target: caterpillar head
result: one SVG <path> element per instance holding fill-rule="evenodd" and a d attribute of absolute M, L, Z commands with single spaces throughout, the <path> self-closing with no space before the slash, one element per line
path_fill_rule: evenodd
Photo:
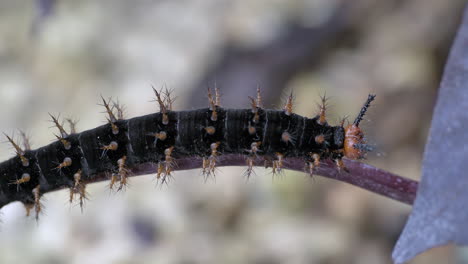
<path fill-rule="evenodd" d="M 359 114 L 353 123 L 349 125 L 345 128 L 344 151 L 344 156 L 350 159 L 363 159 L 366 153 L 371 150 L 369 145 L 367 145 L 364 139 L 364 134 L 359 125 L 371 103 L 375 99 L 375 95 L 370 94 L 367 99 L 367 100 L 361 109 Z"/>

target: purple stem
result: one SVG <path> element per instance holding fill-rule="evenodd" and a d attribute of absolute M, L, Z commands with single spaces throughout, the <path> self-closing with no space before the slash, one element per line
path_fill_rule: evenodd
<path fill-rule="evenodd" d="M 345 182 L 398 201 L 411 205 L 413 204 L 418 186 L 418 182 L 387 172 L 364 163 L 346 159 L 344 159 L 345 165 L 349 172 L 342 171 L 338 172 L 336 165 L 330 160 L 322 162 L 316 170 L 314 174 Z M 218 167 L 227 166 L 246 166 L 245 156 L 234 154 L 228 154 L 219 157 L 217 164 Z M 198 157 L 177 158 L 176 162 L 175 171 L 201 168 L 202 159 Z M 144 163 L 131 168 L 132 176 L 135 176 L 155 173 L 157 169 L 157 165 L 153 163 Z M 283 169 L 304 172 L 305 163 L 303 159 L 299 158 L 285 158 Z M 93 182 L 108 180 L 108 174 L 100 174 L 93 178 Z M 255 161 L 256 166 L 263 166 L 265 160 L 259 157 Z"/>

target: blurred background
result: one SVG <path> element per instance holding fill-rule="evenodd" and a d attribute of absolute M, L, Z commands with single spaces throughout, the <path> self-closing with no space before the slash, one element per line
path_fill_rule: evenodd
<path fill-rule="evenodd" d="M 118 98 L 126 107 L 126 117 L 132 117 L 157 111 L 151 88 L 168 85 L 177 97 L 176 109 L 183 110 L 207 106 L 206 87 L 216 85 L 221 89 L 223 107 L 248 108 L 248 95 L 253 96 L 257 86 L 262 87 L 265 107 L 279 109 L 290 90 L 296 95 L 295 113 L 314 117 L 321 94 L 330 97 L 329 122 L 336 125 L 343 116 L 355 117 L 368 93 L 377 93 L 377 99 L 363 125 L 369 141 L 377 146 L 365 162 L 409 178 L 419 179 L 421 161 L 438 86 L 449 49 L 461 17 L 464 0 L 386 0 L 251 0 L 158 0 L 116 1 L 28 0 L 16 1 L 0 0 L 0 131 L 18 136 L 17 129 L 24 129 L 30 136 L 35 149 L 55 140 L 47 112 L 79 120 L 78 130 L 87 130 L 106 123 L 102 107 L 98 106 L 99 96 Z M 68 205 L 68 190 L 46 194 L 43 200 L 45 209 L 38 223 L 31 217 L 26 219 L 24 207 L 19 203 L 8 204 L 0 212 L 0 263 L 285 263 L 391 263 L 391 250 L 405 223 L 411 207 L 344 183 L 294 172 L 272 179 L 270 172 L 260 168 L 248 182 L 241 176 L 245 168 L 220 168 L 215 180 L 204 181 L 199 170 L 176 172 L 170 186 L 156 187 L 154 175 L 131 178 L 130 187 L 123 193 L 110 193 L 106 183 L 88 185 L 89 199 L 82 214 L 77 204 Z M 467 254 L 450 246 L 429 250 L 410 263 L 464 263 Z M 0 160 L 6 160 L 15 153 L 7 143 L 0 146 Z"/>

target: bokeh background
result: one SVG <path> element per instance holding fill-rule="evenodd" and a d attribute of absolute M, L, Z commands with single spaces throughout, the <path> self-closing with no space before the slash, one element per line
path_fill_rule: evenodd
<path fill-rule="evenodd" d="M 377 99 L 364 124 L 368 138 L 377 147 L 365 162 L 412 179 L 419 179 L 422 155 L 440 78 L 464 5 L 464 0 L 385 0 L 283 0 L 200 0 L 118 1 L 26 0 L 16 1 L 0 0 L 0 130 L 18 137 L 17 129 L 23 129 L 30 135 L 34 148 L 50 143 L 54 138 L 47 112 L 79 120 L 78 129 L 85 130 L 104 124 L 105 117 L 98 103 L 100 95 L 119 99 L 126 107 L 127 118 L 157 111 L 151 88 L 166 85 L 175 90 L 177 110 L 192 109 L 207 106 L 206 87 L 217 85 L 223 94 L 222 102 L 225 107 L 248 107 L 247 95 L 254 96 L 257 85 L 262 87 L 266 108 L 279 108 L 290 90 L 296 95 L 295 112 L 302 115 L 315 116 L 320 95 L 330 96 L 329 121 L 336 124 L 344 116 L 354 117 L 369 93 L 377 93 Z M 154 175 L 131 178 L 130 189 L 122 193 L 110 193 L 105 182 L 88 186 L 89 198 L 82 214 L 77 204 L 68 205 L 68 190 L 44 195 L 44 211 L 38 223 L 32 218 L 26 218 L 23 206 L 15 202 L 1 209 L 0 242 L 0 263 L 321 263 L 391 263 L 391 250 L 403 227 L 411 207 L 340 182 L 291 172 L 273 179 L 269 172 L 259 167 L 248 182 L 241 176 L 244 168 L 221 168 L 215 180 L 204 181 L 199 170 L 177 172 L 170 186 L 156 187 Z M 466 263 L 466 252 L 448 245 L 417 256 L 411 263 Z M 0 161 L 15 154 L 7 143 L 0 146 Z"/>

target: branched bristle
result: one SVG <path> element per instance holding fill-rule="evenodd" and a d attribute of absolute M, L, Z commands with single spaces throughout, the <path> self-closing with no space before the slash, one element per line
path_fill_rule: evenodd
<path fill-rule="evenodd" d="M 82 214 L 85 200 L 87 200 L 86 184 L 81 181 L 82 175 L 80 174 L 82 174 L 81 170 L 78 170 L 74 175 L 74 186 L 69 189 L 70 194 L 69 199 L 70 205 L 73 201 L 76 193 L 77 194 L 79 195 L 79 203 Z"/>
<path fill-rule="evenodd" d="M 214 89 L 215 93 L 215 106 L 219 107 L 221 104 L 220 105 L 220 100 L 221 96 L 219 88 L 216 85 Z"/>
<path fill-rule="evenodd" d="M 173 157 L 171 156 L 174 149 L 174 145 L 164 150 L 165 157 L 163 161 L 161 161 L 158 163 L 156 179 L 157 177 L 158 183 L 162 185 L 161 186 L 165 184 L 167 185 L 172 178 L 172 174 L 173 169 L 177 167 L 177 165 Z"/>
<path fill-rule="evenodd" d="M 19 131 L 20 135 L 23 141 L 23 146 L 25 150 L 26 151 L 31 150 L 31 146 L 29 138 L 24 131 L 20 130 Z"/>
<path fill-rule="evenodd" d="M 164 100 L 166 107 L 168 111 L 172 111 L 173 109 L 173 104 L 177 97 L 173 97 L 172 92 L 173 94 L 173 90 L 166 87 L 165 86 L 164 93 Z"/>
<path fill-rule="evenodd" d="M 17 192 L 19 192 L 19 185 L 25 183 L 29 182 L 31 178 L 30 174 L 28 173 L 23 173 L 20 179 L 17 179 L 9 182 L 9 186 L 10 185 L 14 184 L 17 185 Z"/>
<path fill-rule="evenodd" d="M 207 96 L 209 100 L 210 107 L 209 107 L 212 112 L 211 113 L 211 120 L 213 121 L 217 121 L 218 117 L 217 112 L 217 108 L 219 105 L 219 100 L 220 100 L 219 96 L 219 92 L 218 88 L 215 87 L 215 93 L 214 97 L 213 95 L 210 88 L 208 86 L 207 91 Z"/>
<path fill-rule="evenodd" d="M 258 86 L 257 91 L 256 98 L 249 96 L 248 97 L 251 102 L 251 106 L 253 111 L 257 111 L 257 108 L 261 108 L 262 106 L 262 100 L 260 92 L 260 88 Z"/>
<path fill-rule="evenodd" d="M 367 99 L 360 111 L 358 115 L 353 123 L 354 125 L 359 126 L 359 124 L 362 120 L 370 105 L 373 100 L 375 99 L 376 95 L 370 94 L 369 94 Z"/>
<path fill-rule="evenodd" d="M 9 136 L 5 133 L 4 134 L 15 149 L 18 155 L 24 155 L 24 152 L 14 140 Z"/>
<path fill-rule="evenodd" d="M 117 111 L 117 119 L 119 120 L 123 120 L 124 118 L 125 106 L 122 104 L 117 100 L 115 101 L 113 101 L 113 109 L 114 107 Z"/>
<path fill-rule="evenodd" d="M 165 90 L 161 89 L 162 90 L 158 92 L 153 86 L 153 90 L 154 92 L 156 97 L 155 101 L 157 101 L 160 107 L 160 111 L 162 114 L 162 123 L 166 126 L 169 122 L 169 118 L 167 112 L 172 110 L 172 105 L 174 100 L 171 97 L 171 92 L 169 89 L 165 88 Z"/>
<path fill-rule="evenodd" d="M 118 160 L 118 175 L 120 179 L 120 185 L 117 190 L 118 191 L 119 191 L 125 188 L 128 184 L 128 178 L 130 171 L 127 167 L 126 164 L 127 157 L 125 156 L 124 156 Z"/>
<path fill-rule="evenodd" d="M 113 108 L 116 106 L 114 104 L 111 108 L 109 105 L 111 101 L 111 98 L 108 99 L 108 101 L 105 100 L 101 94 L 101 96 L 103 102 L 102 106 L 104 106 L 108 115 L 107 120 L 111 126 L 112 132 L 115 136 L 116 135 L 119 133 L 119 128 L 115 123 L 117 120 L 113 112 Z"/>
<path fill-rule="evenodd" d="M 59 121 L 60 116 L 54 117 L 50 112 L 49 115 L 52 119 L 51 121 L 54 123 L 55 127 L 57 127 L 59 130 L 61 139 L 62 138 L 67 138 L 68 136 L 68 134 L 63 127 L 63 126 Z"/>
<path fill-rule="evenodd" d="M 78 124 L 78 120 L 74 120 L 70 118 L 66 118 L 68 119 L 65 119 L 68 123 L 70 127 L 70 132 L 71 134 L 75 134 L 77 132 L 76 127 L 77 122 Z"/>
<path fill-rule="evenodd" d="M 25 151 L 21 149 L 17 143 L 15 143 L 13 139 L 6 134 L 4 132 L 4 134 L 15 149 L 16 153 L 21 160 L 22 164 L 26 167 L 29 166 L 29 160 L 23 155 L 25 155 Z"/>
<path fill-rule="evenodd" d="M 252 111 L 257 111 L 258 103 L 257 105 L 257 100 L 254 98 L 250 96 L 248 96 L 248 97 L 251 102 Z"/>
<path fill-rule="evenodd" d="M 254 166 L 255 166 L 254 162 L 254 158 L 250 157 L 247 157 L 246 162 L 247 168 L 243 173 L 247 180 L 250 179 L 250 178 L 252 174 L 255 175 Z"/>
<path fill-rule="evenodd" d="M 319 105 L 318 103 L 319 111 L 319 115 L 318 113 L 319 118 L 317 121 L 318 123 L 322 125 L 326 123 L 327 123 L 326 118 L 326 111 L 328 107 L 327 101 L 328 99 L 326 96 L 326 94 L 322 95 L 324 96 L 320 96 L 321 101 Z"/>
<path fill-rule="evenodd" d="M 210 110 L 214 111 L 216 108 L 216 103 L 215 99 L 216 100 L 213 95 L 210 87 L 207 87 L 207 95 L 209 102 L 210 106 Z"/>
<path fill-rule="evenodd" d="M 40 212 L 42 211 L 42 205 L 40 201 L 41 195 L 42 195 L 40 191 L 40 185 L 37 185 L 32 191 L 32 193 L 34 197 L 34 200 L 35 214 L 36 212 L 35 217 L 36 221 L 38 221 Z"/>
<path fill-rule="evenodd" d="M 155 101 L 157 101 L 160 107 L 160 112 L 164 114 L 168 113 L 167 112 L 167 108 L 162 96 L 161 97 L 161 92 L 158 92 L 153 86 L 152 88 L 154 92 L 156 97 Z"/>
<path fill-rule="evenodd" d="M 272 171 L 274 177 L 277 173 L 278 174 L 282 173 L 283 165 L 283 161 L 284 155 L 281 153 L 277 153 L 274 155 L 276 155 L 275 159 L 272 162 Z"/>
<path fill-rule="evenodd" d="M 257 93 L 256 104 L 258 108 L 262 108 L 262 103 L 261 90 L 259 85 L 257 88 Z"/>
<path fill-rule="evenodd" d="M 109 105 L 110 101 L 111 103 L 111 97 L 107 102 L 101 94 L 102 103 L 103 102 L 102 106 L 104 106 L 109 117 L 108 119 L 110 123 L 113 123 L 117 121 L 117 119 L 114 114 L 112 110 L 113 110 Z"/>
<path fill-rule="evenodd" d="M 293 108 L 293 101 L 294 97 L 293 96 L 293 92 L 291 92 L 287 99 L 286 103 L 284 107 L 284 113 L 289 116 L 290 115 L 292 114 Z"/>

